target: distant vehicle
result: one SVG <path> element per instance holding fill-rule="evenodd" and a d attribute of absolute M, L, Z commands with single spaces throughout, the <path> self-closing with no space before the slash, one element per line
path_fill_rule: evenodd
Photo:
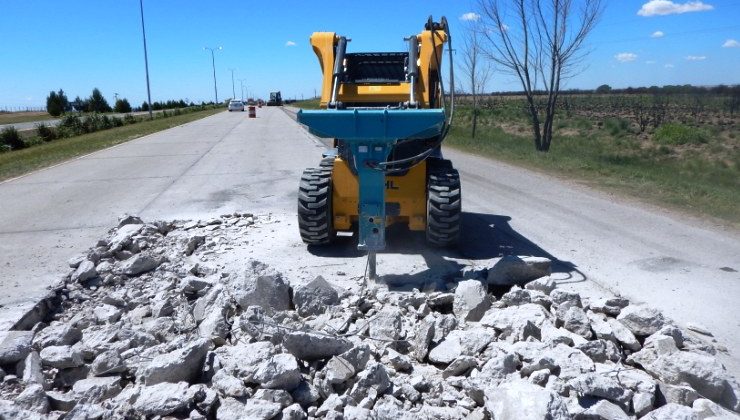
<path fill-rule="evenodd" d="M 228 108 L 229 112 L 235 111 L 239 111 L 243 112 L 245 110 L 244 105 L 244 103 L 239 100 L 231 100 L 229 103 Z"/>
<path fill-rule="evenodd" d="M 276 92 L 271 92 L 270 95 L 270 99 L 267 103 L 267 106 L 281 106 L 283 103 L 280 90 Z"/>

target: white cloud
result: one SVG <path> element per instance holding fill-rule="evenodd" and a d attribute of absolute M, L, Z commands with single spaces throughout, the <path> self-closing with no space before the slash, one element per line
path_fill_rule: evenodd
<path fill-rule="evenodd" d="M 296 46 L 296 43 L 294 41 L 290 41 L 290 40 L 285 43 L 286 48 L 287 47 L 291 47 Z"/>
<path fill-rule="evenodd" d="M 739 42 L 736 40 L 732 39 L 729 39 L 725 41 L 725 43 L 721 46 L 724 48 L 740 48 L 740 42 Z"/>
<path fill-rule="evenodd" d="M 701 1 L 690 1 L 683 3 L 675 3 L 669 0 L 651 0 L 642 5 L 641 9 L 637 13 L 638 15 L 647 17 L 651 16 L 662 15 L 679 14 L 691 12 L 696 12 L 712 10 L 715 8 L 714 7 Z"/>
<path fill-rule="evenodd" d="M 623 62 L 629 62 L 634 61 L 636 60 L 638 56 L 636 54 L 627 52 L 617 54 L 614 56 L 618 61 Z"/>
<path fill-rule="evenodd" d="M 705 56 L 696 56 L 690 55 L 684 58 L 689 61 L 701 61 L 706 60 L 707 57 Z"/>
<path fill-rule="evenodd" d="M 664 67 L 668 69 L 669 69 L 676 67 L 672 64 L 665 64 Z"/>
<path fill-rule="evenodd" d="M 656 31 L 650 36 L 653 38 L 661 38 L 665 35 L 664 32 L 660 31 Z"/>
<path fill-rule="evenodd" d="M 460 16 L 460 20 L 465 21 L 477 21 L 480 19 L 480 15 L 477 14 L 473 12 L 469 12 Z"/>

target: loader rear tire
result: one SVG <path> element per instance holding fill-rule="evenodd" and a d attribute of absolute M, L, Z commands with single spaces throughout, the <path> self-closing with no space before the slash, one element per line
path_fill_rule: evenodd
<path fill-rule="evenodd" d="M 427 215 L 426 238 L 429 244 L 439 247 L 450 247 L 458 244 L 460 237 L 461 207 L 461 189 L 458 171 L 454 169 L 449 165 L 443 165 L 447 167 L 430 168 L 427 181 Z"/>
<path fill-rule="evenodd" d="M 300 183 L 298 197 L 298 222 L 300 234 L 304 243 L 311 245 L 323 245 L 331 243 L 336 235 L 333 225 L 332 204 L 332 178 L 333 161 L 331 167 L 322 161 L 322 166 L 318 168 L 309 168 L 303 171 Z"/>

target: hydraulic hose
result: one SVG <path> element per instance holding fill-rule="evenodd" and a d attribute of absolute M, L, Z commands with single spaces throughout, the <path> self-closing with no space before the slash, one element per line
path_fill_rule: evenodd
<path fill-rule="evenodd" d="M 452 123 L 454 114 L 454 67 L 452 59 L 452 52 L 451 37 L 448 24 L 446 17 L 443 16 L 440 20 L 440 25 L 446 35 L 449 58 L 450 92 L 450 98 L 451 102 L 448 114 L 443 78 L 439 77 L 440 90 L 443 110 L 445 110 L 446 120 L 438 139 L 424 151 L 414 156 L 408 158 L 374 164 L 373 168 L 384 171 L 386 173 L 394 173 L 406 171 L 429 157 L 442 143 L 448 133 Z M 428 30 L 432 31 L 432 45 L 434 56 L 438 71 L 441 72 L 441 61 L 436 49 L 436 38 L 438 29 L 430 14 L 426 26 Z M 395 166 L 407 164 L 400 168 L 394 168 Z"/>

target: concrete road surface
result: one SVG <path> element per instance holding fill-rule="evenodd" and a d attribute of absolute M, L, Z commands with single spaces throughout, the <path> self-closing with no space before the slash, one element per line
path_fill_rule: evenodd
<path fill-rule="evenodd" d="M 270 223 L 252 243 L 251 255 L 234 255 L 235 261 L 254 257 L 279 268 L 292 283 L 309 280 L 319 273 L 339 284 L 364 271 L 365 257 L 354 249 L 354 238 L 342 237 L 335 246 L 309 250 L 300 242 L 295 221 L 295 196 L 301 169 L 318 164 L 324 145 L 309 135 L 280 108 L 261 108 L 256 119 L 249 119 L 242 113 L 223 113 L 155 134 L 0 184 L 0 284 L 5 292 L 0 297 L 0 325 L 7 328 L 14 318 L 66 271 L 66 259 L 94 244 L 125 212 L 148 218 L 204 218 L 232 211 L 249 211 L 269 217 Z M 716 343 L 730 350 L 720 358 L 739 377 L 740 319 L 737 308 L 740 292 L 740 235 L 697 220 L 684 218 L 571 183 L 449 149 L 446 153 L 460 170 L 463 184 L 464 242 L 458 251 L 433 250 L 424 246 L 423 236 L 395 228 L 388 233 L 389 250 L 379 256 L 379 270 L 384 282 L 396 287 L 412 284 L 422 288 L 453 276 L 461 265 L 479 262 L 504 254 L 544 255 L 556 260 L 554 270 L 560 286 L 593 297 L 617 294 L 655 306 L 684 326 L 689 322 L 703 324 L 715 334 Z"/>

